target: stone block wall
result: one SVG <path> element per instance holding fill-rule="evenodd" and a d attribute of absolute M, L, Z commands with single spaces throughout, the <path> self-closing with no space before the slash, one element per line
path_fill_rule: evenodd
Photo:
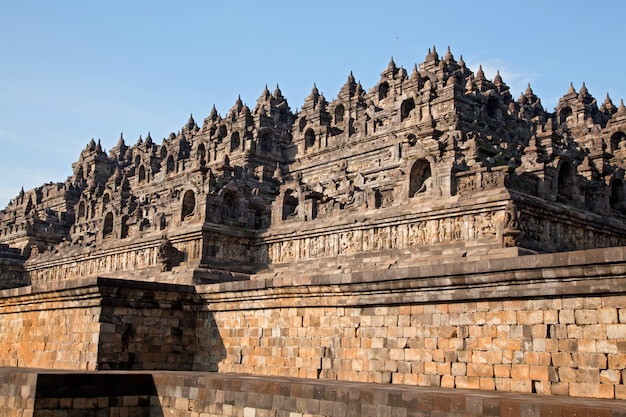
<path fill-rule="evenodd" d="M 195 353 L 197 349 L 196 334 L 199 326 L 198 319 L 209 323 L 208 314 L 195 298 L 193 287 L 177 285 L 166 285 L 154 283 L 117 280 L 101 279 L 98 286 L 102 299 L 99 336 L 98 369 L 173 370 L 188 370 L 192 368 Z"/>
<path fill-rule="evenodd" d="M 239 417 L 365 417 L 392 416 L 419 417 L 452 417 L 456 416 L 473 417 L 485 416 L 528 417 L 574 416 L 621 417 L 626 416 L 623 402 L 614 400 L 596 401 L 585 399 L 571 399 L 540 396 L 493 393 L 479 393 L 475 391 L 426 388 L 397 385 L 393 386 L 340 381 L 317 381 L 285 378 L 211 374 L 180 375 L 156 373 L 154 379 L 157 392 L 152 402 L 151 415 L 157 416 L 200 417 L 218 416 Z"/>
<path fill-rule="evenodd" d="M 14 370 L 10 372 L 0 372 L 0 417 L 29 417 L 33 416 L 35 397 L 37 375 L 26 371 Z"/>
<path fill-rule="evenodd" d="M 100 328 L 99 320 L 100 312 L 99 302 L 93 288 L 82 287 L 67 289 L 62 285 L 56 285 L 52 288 L 35 290 L 29 287 L 0 291 L 0 352 L 0 366 L 9 367 L 28 367 L 70 369 L 96 369 Z"/>
<path fill-rule="evenodd" d="M 457 388 L 581 397 L 626 399 L 626 289 L 624 248 L 437 265 L 364 273 L 325 275 L 297 275 L 197 287 L 200 296 L 205 299 L 219 333 L 219 346 L 226 354 L 217 364 L 209 354 L 216 339 L 199 334 L 195 366 L 197 370 L 217 369 L 221 372 L 377 383 Z"/>
<path fill-rule="evenodd" d="M 0 349 L 7 354 L 0 355 L 0 366 L 85 370 L 122 369 L 145 370 L 191 370 L 359 382 L 610 399 L 626 399 L 626 247 L 556 254 L 429 265 L 363 272 L 314 275 L 298 274 L 216 284 L 191 286 L 101 278 L 58 282 L 0 292 Z"/>
<path fill-rule="evenodd" d="M 75 370 L 118 369 L 156 369 L 179 370 L 191 369 L 195 352 L 196 316 L 204 314 L 201 306 L 195 305 L 193 287 L 98 278 L 58 282 L 0 291 L 0 351 L 4 352 L 0 357 L 0 367 L 20 367 Z"/>
<path fill-rule="evenodd" d="M 595 297 L 563 297 L 533 300 L 493 300 L 489 301 L 366 307 L 313 307 L 255 310 L 215 313 L 215 318 L 227 356 L 219 365 L 219 371 L 293 377 L 412 385 L 590 397 L 626 399 L 626 296 L 599 296 Z"/>

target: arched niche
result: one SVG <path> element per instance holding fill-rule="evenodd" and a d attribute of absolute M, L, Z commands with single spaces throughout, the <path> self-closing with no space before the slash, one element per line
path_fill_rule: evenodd
<path fill-rule="evenodd" d="M 428 191 L 432 185 L 432 176 L 430 163 L 427 159 L 423 158 L 416 161 L 411 168 L 409 180 L 409 197 L 414 197 L 414 196 Z"/>
<path fill-rule="evenodd" d="M 298 125 L 299 123 L 299 131 L 302 132 L 306 126 L 307 121 L 305 116 L 302 116 L 299 120 Z"/>
<path fill-rule="evenodd" d="M 557 188 L 557 192 L 558 196 L 564 197 L 568 199 L 573 199 L 576 192 L 576 172 L 572 162 L 570 161 L 562 161 L 559 167 L 558 175 Z"/>
<path fill-rule="evenodd" d="M 192 218 L 195 211 L 195 204 L 196 206 L 195 195 L 191 189 L 185 192 L 183 197 L 181 211 L 181 221 L 190 220 L 188 219 Z"/>
<path fill-rule="evenodd" d="M 236 193 L 232 192 L 226 192 L 223 196 L 222 204 L 221 209 L 222 215 L 222 219 L 237 219 L 239 216 L 239 212 L 238 197 Z"/>
<path fill-rule="evenodd" d="M 105 216 L 103 225 L 102 230 L 102 234 L 103 238 L 105 238 L 112 235 L 113 233 L 114 228 L 113 219 L 113 214 L 112 212 L 108 212 Z"/>
<path fill-rule="evenodd" d="M 240 147 L 241 143 L 240 136 L 239 132 L 235 132 L 231 135 L 230 142 L 230 151 L 232 152 Z"/>
<path fill-rule="evenodd" d="M 415 108 L 415 102 L 413 98 L 409 98 L 409 99 L 404 100 L 401 105 L 401 121 L 405 120 L 405 119 L 411 115 L 411 113 Z"/>
<path fill-rule="evenodd" d="M 174 172 L 175 166 L 174 159 L 172 155 L 169 155 L 166 162 L 166 174 L 168 174 Z"/>
<path fill-rule="evenodd" d="M 167 155 L 167 148 L 164 144 L 163 147 L 162 145 L 159 152 L 159 156 L 161 160 L 165 159 Z"/>
<path fill-rule="evenodd" d="M 614 178 L 611 183 L 610 195 L 609 200 L 611 208 L 618 211 L 623 212 L 626 210 L 626 190 L 623 178 Z"/>
<path fill-rule="evenodd" d="M 388 95 L 389 89 L 389 84 L 386 82 L 384 82 L 380 84 L 378 88 L 378 99 L 381 100 L 385 99 Z"/>
<path fill-rule="evenodd" d="M 339 124 L 343 122 L 344 118 L 345 109 L 343 105 L 339 104 L 335 109 L 334 113 L 335 123 L 335 124 Z"/>
<path fill-rule="evenodd" d="M 138 171 L 138 182 L 141 183 L 145 182 L 146 180 L 146 170 L 144 166 L 142 165 L 140 165 Z"/>
<path fill-rule="evenodd" d="M 86 214 L 85 203 L 84 201 L 80 201 L 78 207 L 77 214 L 77 218 L 79 219 L 81 219 L 86 216 L 84 215 Z"/>
<path fill-rule="evenodd" d="M 573 121 L 573 112 L 571 108 L 572 107 L 566 106 L 559 111 L 559 124 L 563 124 L 570 123 Z"/>
<path fill-rule="evenodd" d="M 490 95 L 488 98 L 486 107 L 487 109 L 487 116 L 494 119 L 497 119 L 499 114 L 500 105 L 499 101 L 494 95 Z"/>
<path fill-rule="evenodd" d="M 614 152 L 619 149 L 623 146 L 623 143 L 626 139 L 626 135 L 624 132 L 618 131 L 611 136 L 610 140 L 611 152 Z"/>
<path fill-rule="evenodd" d="M 204 165 L 206 162 L 206 152 L 204 144 L 200 144 L 197 149 L 196 154 L 197 160 L 199 161 L 201 165 Z"/>
<path fill-rule="evenodd" d="M 260 145 L 261 150 L 265 152 L 271 152 L 272 148 L 272 140 L 270 132 L 265 132 L 260 135 L 259 139 Z"/>
<path fill-rule="evenodd" d="M 285 191 L 283 196 L 282 213 L 282 219 L 285 220 L 290 217 L 296 214 L 297 212 L 299 202 L 297 196 L 297 191 L 289 189 Z"/>
<path fill-rule="evenodd" d="M 314 130 L 310 127 L 305 133 L 304 139 L 305 145 L 305 149 L 309 149 L 313 147 L 315 144 L 316 139 Z"/>

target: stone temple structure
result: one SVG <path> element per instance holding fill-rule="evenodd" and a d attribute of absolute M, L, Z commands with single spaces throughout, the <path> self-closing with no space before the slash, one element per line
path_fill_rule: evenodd
<path fill-rule="evenodd" d="M 20 192 L 0 214 L 0 370 L 0 415 L 312 416 L 437 415 L 626 415 L 626 108 L 607 97 L 599 103 L 582 84 L 578 91 L 571 85 L 552 113 L 544 108 L 530 86 L 516 99 L 499 74 L 489 81 L 481 69 L 474 73 L 448 51 L 441 57 L 433 47 L 423 62 L 408 72 L 391 61 L 375 86 L 366 91 L 351 74 L 335 99 L 329 101 L 315 87 L 295 113 L 278 87 L 271 93 L 266 87 L 252 108 L 238 100 L 224 117 L 214 109 L 199 125 L 192 117 L 180 130 L 157 142 L 149 135 L 129 145 L 122 136 L 108 153 L 94 139 L 82 150 L 69 179 Z"/>

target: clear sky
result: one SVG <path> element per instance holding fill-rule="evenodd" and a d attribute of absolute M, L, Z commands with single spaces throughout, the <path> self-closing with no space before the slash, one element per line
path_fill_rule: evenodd
<path fill-rule="evenodd" d="M 551 112 L 572 81 L 577 92 L 585 81 L 590 93 L 601 103 L 608 92 L 616 105 L 626 96 L 626 75 L 625 33 L 626 2 L 619 0 L 598 2 L 580 1 L 367 1 L 176 1 L 53 1 L 0 1 L 0 208 L 17 195 L 22 185 L 27 190 L 48 182 L 64 181 L 71 173 L 71 166 L 91 138 L 100 139 L 105 150 L 115 145 L 122 131 L 128 145 L 150 132 L 155 143 L 183 126 L 191 113 L 200 125 L 213 106 L 224 116 L 239 96 L 253 108 L 266 83 L 272 92 L 278 83 L 292 110 L 299 108 L 315 83 L 328 100 L 333 99 L 351 72 L 367 91 L 374 86 L 391 58 L 410 72 L 414 64 L 422 62 L 433 44 L 442 56 L 449 45 L 456 59 L 461 55 L 474 72 L 481 63 L 488 78 L 493 79 L 497 68 L 516 98 L 529 84 Z"/>

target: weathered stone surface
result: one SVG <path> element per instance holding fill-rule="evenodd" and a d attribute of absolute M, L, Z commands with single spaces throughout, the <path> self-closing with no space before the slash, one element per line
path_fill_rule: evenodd
<path fill-rule="evenodd" d="M 0 352 L 0 365 L 78 370 L 111 369 L 201 371 L 387 384 L 622 399 L 626 354 L 626 192 L 623 175 L 626 164 L 626 108 L 605 100 L 600 107 L 584 86 L 577 92 L 571 87 L 553 112 L 546 111 L 530 87 L 515 101 L 500 76 L 489 82 L 480 69 L 475 75 L 449 53 L 440 58 L 434 50 L 410 73 L 390 62 L 377 85 L 367 92 L 351 75 L 335 100 L 328 101 L 314 88 L 299 112 L 293 114 L 280 90 L 264 90 L 253 109 L 238 101 L 224 118 L 214 110 L 199 127 L 192 116 L 181 130 L 156 144 L 149 135 L 130 147 L 122 137 L 108 154 L 93 140 L 80 154 L 68 181 L 21 192 L 0 215 Z M 181 409 L 200 414 L 265 415 L 273 408 L 304 415 L 387 415 L 402 401 L 389 397 L 351 407 L 335 389 L 297 398 L 276 384 L 244 405 L 218 398 L 203 403 L 195 397 L 200 391 L 158 396 L 165 409 Z M 491 408 L 474 400 L 458 413 L 482 413 Z M 451 412 L 450 403 L 432 398 L 431 410 Z M 66 399 L 70 407 L 91 407 L 86 399 Z M 202 392 L 215 396 L 239 393 L 233 388 Z"/>

